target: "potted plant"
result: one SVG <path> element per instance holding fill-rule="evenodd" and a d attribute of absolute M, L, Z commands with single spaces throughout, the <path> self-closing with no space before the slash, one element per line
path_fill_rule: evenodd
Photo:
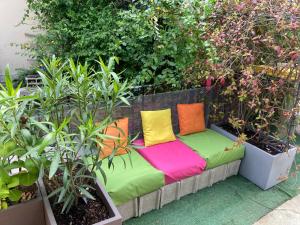
<path fill-rule="evenodd" d="M 285 151 L 285 144 L 274 138 L 270 136 L 264 136 L 260 137 L 254 141 L 250 141 L 243 143 L 245 146 L 245 156 L 242 161 L 240 167 L 239 174 L 240 174 L 261 188 L 265 190 L 270 188 L 279 183 L 287 179 L 296 154 L 298 148 L 291 146 Z M 215 125 L 214 123 L 210 128 L 235 141 L 239 141 L 239 135 L 237 131 L 227 124 Z M 259 147 L 262 141 L 264 147 Z"/>
<path fill-rule="evenodd" d="M 117 58 L 110 58 L 107 66 L 100 58 L 99 65 L 100 71 L 94 70 L 87 64 L 76 63 L 71 59 L 65 62 L 58 58 L 54 57 L 49 61 L 43 60 L 44 70 L 39 70 L 43 86 L 38 90 L 39 100 L 39 107 L 38 114 L 48 122 L 44 128 L 51 143 L 49 149 L 42 154 L 51 162 L 47 168 L 44 179 L 40 180 L 41 190 L 44 200 L 46 219 L 46 224 L 122 224 L 122 219 L 112 201 L 101 185 L 96 180 L 95 170 L 100 170 L 105 180 L 105 175 L 101 168 L 102 161 L 99 157 L 104 139 L 113 138 L 106 135 L 105 130 L 113 121 L 114 106 L 125 103 L 129 104 L 127 99 L 130 95 L 127 81 L 122 82 L 117 74 L 112 71 Z M 111 165 L 115 153 L 114 151 L 109 157 Z"/>
<path fill-rule="evenodd" d="M 224 124 L 214 125 L 211 128 L 240 143 L 245 142 L 246 149 L 245 156 L 241 163 L 240 174 L 249 179 L 263 189 L 267 189 L 286 179 L 297 151 L 291 144 L 299 102 L 299 44 L 300 23 L 299 19 L 300 11 L 296 3 L 287 0 L 273 1 L 262 0 L 264 1 L 239 1 L 235 2 L 223 1 L 217 1 L 214 12 L 208 20 L 208 40 L 214 47 L 215 57 L 208 64 L 216 74 L 214 78 L 220 96 L 213 108 L 218 112 L 222 111 Z"/>
<path fill-rule="evenodd" d="M 5 87 L 0 84 L 0 225 L 16 225 L 20 224 L 31 225 L 40 225 L 44 224 L 44 217 L 42 200 L 37 182 L 43 162 L 42 158 L 37 155 L 29 157 L 28 153 L 33 149 L 37 149 L 42 150 L 43 146 L 47 145 L 43 138 L 42 131 L 38 126 L 42 125 L 38 122 L 33 114 L 35 107 L 35 103 L 37 96 L 32 95 L 24 97 L 19 97 L 21 84 L 14 88 L 8 66 L 5 71 Z"/>

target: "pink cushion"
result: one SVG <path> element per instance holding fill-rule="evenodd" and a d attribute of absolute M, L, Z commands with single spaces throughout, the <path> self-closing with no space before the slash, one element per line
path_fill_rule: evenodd
<path fill-rule="evenodd" d="M 165 175 L 165 183 L 168 184 L 181 180 L 185 178 L 200 174 L 204 171 L 206 165 L 206 161 L 190 148 L 179 140 L 169 142 L 147 147 L 138 148 L 138 152 L 155 168 L 162 171 Z M 135 145 L 140 146 L 144 146 L 144 143 L 142 139 L 139 139 L 134 142 Z"/>

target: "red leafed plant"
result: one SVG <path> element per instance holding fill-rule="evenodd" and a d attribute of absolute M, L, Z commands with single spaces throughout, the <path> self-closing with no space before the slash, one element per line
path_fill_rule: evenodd
<path fill-rule="evenodd" d="M 300 89 L 299 83 L 300 79 L 299 73 L 300 39 L 300 0 L 245 0 L 243 1 L 217 1 L 213 13 L 208 20 L 207 27 L 206 39 L 214 48 L 209 59 L 205 61 L 205 66 L 201 65 L 206 75 L 215 80 L 214 85 L 219 84 L 217 88 L 223 99 L 212 107 L 216 110 L 225 112 L 227 120 L 234 127 L 242 131 L 246 128 L 254 130 L 256 134 L 268 134 L 272 131 L 276 131 L 289 142 L 293 137 L 293 130 L 299 109 Z"/>

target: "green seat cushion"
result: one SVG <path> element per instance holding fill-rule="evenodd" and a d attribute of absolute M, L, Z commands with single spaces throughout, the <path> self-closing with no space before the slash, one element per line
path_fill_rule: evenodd
<path fill-rule="evenodd" d="M 108 160 L 104 159 L 101 167 L 105 173 L 107 178 L 106 184 L 104 184 L 104 180 L 102 175 L 100 171 L 97 171 L 97 176 L 100 181 L 104 186 L 116 205 L 121 205 L 135 198 L 157 190 L 164 185 L 164 174 L 160 171 L 151 166 L 140 154 L 135 151 L 131 151 L 130 156 L 131 158 L 131 162 L 128 154 L 120 156 L 115 156 L 113 160 L 113 166 L 110 168 L 108 168 Z"/>
<path fill-rule="evenodd" d="M 206 169 L 209 169 L 243 158 L 245 149 L 244 145 L 235 146 L 233 141 L 226 137 L 210 129 L 206 129 L 205 131 L 197 133 L 184 136 L 179 136 L 182 141 L 200 154 L 202 157 L 206 159 L 207 163 Z"/>

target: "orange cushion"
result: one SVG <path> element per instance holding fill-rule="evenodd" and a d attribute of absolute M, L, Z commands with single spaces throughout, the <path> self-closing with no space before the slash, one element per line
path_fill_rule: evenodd
<path fill-rule="evenodd" d="M 204 108 L 204 104 L 202 103 L 195 103 L 193 104 L 177 104 L 178 118 L 179 119 L 180 135 L 185 135 L 198 132 L 204 131 L 206 127 L 205 128 Z"/>
<path fill-rule="evenodd" d="M 115 155 L 120 155 L 127 154 L 126 148 L 128 144 L 128 118 L 124 118 L 116 121 L 108 126 L 106 130 L 105 134 L 110 136 L 117 137 L 117 139 L 104 139 L 103 142 L 103 147 L 101 152 L 100 153 L 100 158 L 105 158 L 112 154 L 112 153 L 117 147 L 118 149 L 115 153 Z"/>

